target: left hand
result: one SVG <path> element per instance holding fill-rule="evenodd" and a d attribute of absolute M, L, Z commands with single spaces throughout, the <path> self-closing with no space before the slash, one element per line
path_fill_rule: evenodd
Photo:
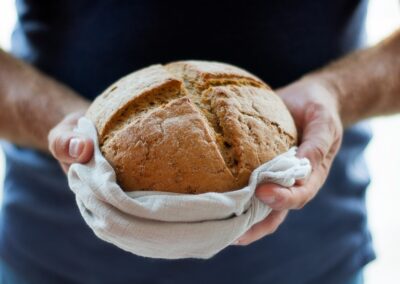
<path fill-rule="evenodd" d="M 343 128 L 339 115 L 338 103 L 334 89 L 325 82 L 321 80 L 310 77 L 306 77 L 277 91 L 286 104 L 294 119 L 299 132 L 300 144 L 297 153 L 297 157 L 305 157 L 310 160 L 312 167 L 312 174 L 305 180 L 297 181 L 295 185 L 289 188 L 285 188 L 276 184 L 265 184 L 261 185 L 257 188 L 255 193 L 257 197 L 274 210 L 262 221 L 254 225 L 233 244 L 238 245 L 247 245 L 259 239 L 276 231 L 279 226 L 284 220 L 290 209 L 301 209 L 316 195 L 328 176 L 329 171 L 334 158 L 337 153 L 341 143 Z"/>

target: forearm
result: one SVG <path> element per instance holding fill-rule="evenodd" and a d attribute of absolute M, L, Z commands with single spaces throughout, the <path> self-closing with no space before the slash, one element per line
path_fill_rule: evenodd
<path fill-rule="evenodd" d="M 48 151 L 48 147 L 47 136 L 51 128 L 59 122 L 65 115 L 74 111 L 84 110 L 88 107 L 89 102 L 79 96 L 72 90 L 48 77 L 26 64 L 14 58 L 0 50 L 0 138 L 5 139 L 17 144 L 42 150 Z"/>
<path fill-rule="evenodd" d="M 400 112 L 400 29 L 391 36 L 377 45 L 373 47 L 353 53 L 321 69 L 304 77 L 320 80 L 328 85 L 337 96 L 341 118 L 344 126 L 350 125 L 360 120 L 374 116 L 389 114 Z"/>

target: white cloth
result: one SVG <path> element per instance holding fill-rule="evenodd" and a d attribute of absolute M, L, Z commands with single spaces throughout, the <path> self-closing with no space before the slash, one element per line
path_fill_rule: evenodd
<path fill-rule="evenodd" d="M 254 192 L 257 184 L 265 182 L 273 182 L 288 187 L 293 185 L 296 179 L 302 179 L 309 175 L 311 168 L 309 160 L 295 158 L 295 148 L 258 167 L 251 175 L 249 185 L 239 190 L 223 193 L 207 193 L 195 195 L 148 191 L 124 192 L 116 182 L 116 178 L 114 170 L 102 155 L 99 149 L 96 130 L 92 122 L 86 118 L 80 118 L 76 132 L 84 133 L 93 139 L 95 143 L 95 153 L 91 161 L 86 164 L 73 164 L 70 168 L 68 175 L 69 185 L 76 196 L 76 200 L 81 214 L 86 222 L 98 237 L 134 254 L 147 257 L 169 259 L 192 258 L 209 258 L 228 246 L 243 234 L 254 224 L 262 220 L 270 213 L 271 209 L 254 196 Z"/>

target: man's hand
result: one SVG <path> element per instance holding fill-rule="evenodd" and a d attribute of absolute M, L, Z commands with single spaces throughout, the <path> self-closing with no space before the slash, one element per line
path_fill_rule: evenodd
<path fill-rule="evenodd" d="M 274 184 L 268 184 L 260 185 L 256 190 L 256 196 L 267 205 L 273 209 L 272 213 L 264 220 L 255 225 L 234 243 L 238 245 L 246 245 L 274 232 L 284 220 L 287 214 L 289 209 L 301 209 L 315 196 L 325 181 L 334 158 L 340 146 L 343 128 L 339 116 L 339 112 L 338 105 L 334 88 L 330 88 L 328 84 L 320 80 L 315 79 L 311 77 L 306 77 L 288 86 L 277 91 L 284 101 L 291 113 L 295 121 L 300 137 L 300 143 L 297 154 L 298 157 L 305 157 L 309 159 L 312 165 L 312 172 L 308 179 L 297 183 L 293 187 L 287 188 Z"/>
<path fill-rule="evenodd" d="M 52 154 L 59 162 L 64 172 L 67 173 L 69 168 L 72 163 L 86 163 L 92 158 L 94 146 L 92 140 L 84 135 L 73 132 L 73 130 L 76 125 L 78 120 L 84 114 L 81 112 L 76 112 L 68 115 L 50 131 L 48 137 L 49 145 L 49 149 Z"/>
<path fill-rule="evenodd" d="M 290 110 L 294 118 L 301 136 L 298 152 L 298 156 L 309 158 L 313 167 L 313 172 L 308 179 L 288 189 L 272 184 L 266 184 L 259 187 L 256 192 L 256 196 L 262 200 L 274 210 L 269 217 L 254 226 L 238 240 L 240 244 L 246 245 L 258 239 L 275 231 L 284 219 L 288 209 L 300 209 L 315 196 L 327 177 L 330 167 L 339 147 L 342 136 L 342 128 L 364 119 L 379 115 L 393 114 L 400 112 L 400 80 L 398 80 L 400 73 L 400 28 L 390 36 L 375 46 L 355 52 L 307 75 L 298 81 L 278 91 Z"/>

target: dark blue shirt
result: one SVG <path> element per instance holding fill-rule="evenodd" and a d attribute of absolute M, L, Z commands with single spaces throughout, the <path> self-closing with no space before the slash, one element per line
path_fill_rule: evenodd
<path fill-rule="evenodd" d="M 181 260 L 171 261 L 141 258 L 121 250 L 98 239 L 84 222 L 78 211 L 73 194 L 68 187 L 66 178 L 55 160 L 37 151 L 8 144 L 4 144 L 7 166 L 0 226 L 0 256 L 11 266 L 34 283 L 231 283 L 319 283 L 339 283 L 374 258 L 366 222 L 365 192 L 369 179 L 362 153 L 370 138 L 368 126 L 358 125 L 346 131 L 342 148 L 335 161 L 328 180 L 315 199 L 302 210 L 292 211 L 276 233 L 246 247 L 229 247 L 210 260 Z M 14 55 L 34 65 L 42 71 L 68 85 L 87 98 L 92 99 L 111 83 L 123 75 L 151 64 L 183 59 L 215 60 L 235 64 L 251 71 L 274 87 L 280 87 L 319 67 L 353 50 L 362 46 L 367 1 L 347 0 L 251 0 L 247 1 L 207 0 L 200 1 L 124 0 L 17 0 L 19 18 L 13 37 L 12 51 Z"/>

